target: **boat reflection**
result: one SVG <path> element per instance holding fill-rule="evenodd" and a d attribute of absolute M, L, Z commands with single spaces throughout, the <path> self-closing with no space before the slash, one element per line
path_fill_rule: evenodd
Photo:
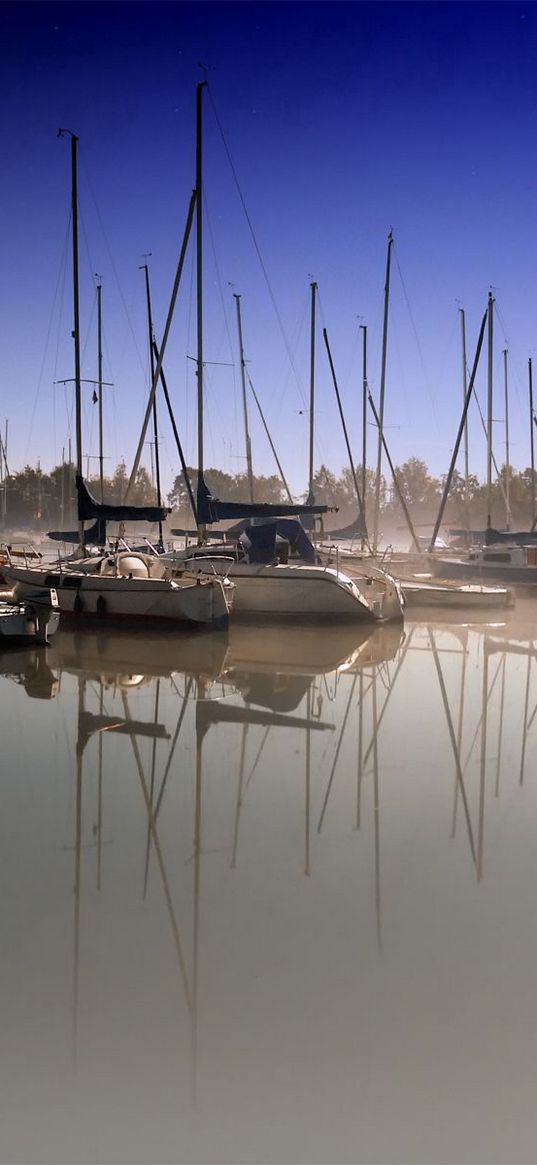
<path fill-rule="evenodd" d="M 92 793 L 84 769 L 97 776 L 97 803 L 92 836 L 97 852 L 97 890 L 103 889 L 103 837 L 105 814 L 105 780 L 111 775 L 106 750 L 111 738 L 128 740 L 147 821 L 144 858 L 143 899 L 147 894 L 153 854 L 175 948 L 181 991 L 191 1023 L 193 1096 L 197 1089 L 201 878 L 203 851 L 204 781 L 205 750 L 215 733 L 225 733 L 225 756 L 234 771 L 234 733 L 239 733 L 232 834 L 228 842 L 230 870 L 238 868 L 240 823 L 245 797 L 254 793 L 253 776 L 261 769 L 270 733 L 282 731 L 299 741 L 304 765 L 304 873 L 311 874 L 312 735 L 330 737 L 336 730 L 337 703 L 332 689 L 321 690 L 321 679 L 350 683 L 355 693 L 360 669 L 377 668 L 395 656 L 403 638 L 399 625 L 369 629 L 325 631 L 243 627 L 233 628 L 227 641 L 223 636 L 154 636 L 141 638 L 119 634 L 102 637 L 90 632 L 59 632 L 54 645 L 54 663 L 59 675 L 73 678 L 77 685 L 77 707 L 74 844 L 73 1066 L 77 1068 L 82 886 L 83 812 Z M 164 808 L 172 780 L 189 780 L 193 781 L 192 930 L 189 945 L 182 935 L 161 830 Z M 141 709 L 147 713 L 149 700 L 154 697 L 151 716 L 134 715 L 130 706 L 131 690 Z M 192 738 L 195 743 L 194 772 L 187 757 Z M 143 737 L 151 745 L 149 758 L 143 748 Z M 251 732 L 255 751 L 248 760 Z M 184 951 L 190 945 L 190 968 Z M 336 761 L 343 737 L 340 729 Z M 321 716 L 326 705 L 331 716 Z"/>
<path fill-rule="evenodd" d="M 59 689 L 59 682 L 50 665 L 49 649 L 44 646 L 36 648 L 13 648 L 8 651 L 0 652 L 0 678 L 6 678 L 22 686 L 29 697 L 34 699 L 49 700 L 53 699 L 57 696 Z"/>
<path fill-rule="evenodd" d="M 222 644 L 219 636 L 136 639 L 131 636 L 108 636 L 103 644 L 95 634 L 58 633 L 50 654 L 64 694 L 76 693 L 76 757 L 74 813 L 73 1066 L 78 1064 L 80 1000 L 85 984 L 80 942 L 91 876 L 83 850 L 96 848 L 96 889 L 102 891 L 112 876 L 112 863 L 103 863 L 103 839 L 113 793 L 106 790 L 116 769 L 135 781 L 144 817 L 143 833 L 136 841 L 140 853 L 139 894 L 150 910 L 157 893 L 164 906 L 179 991 L 177 1006 L 190 1033 L 189 1068 L 193 1103 L 204 1093 L 204 1013 L 208 934 L 214 914 L 209 905 L 219 878 L 229 889 L 249 881 L 261 847 L 268 845 L 274 868 L 281 863 L 275 822 L 290 823 L 296 877 L 326 877 L 326 863 L 347 834 L 355 863 L 365 861 L 374 948 L 383 959 L 390 948 L 383 918 L 385 900 L 391 903 L 398 891 L 385 852 L 402 815 L 413 812 L 411 778 L 417 776 L 421 799 L 439 798 L 446 815 L 445 837 L 454 840 L 459 829 L 473 877 L 482 882 L 485 870 L 485 826 L 491 798 L 500 796 L 500 768 L 507 766 L 507 715 L 523 719 L 520 785 L 526 761 L 526 742 L 537 712 L 530 707 L 535 642 L 513 637 L 511 627 L 495 623 L 461 627 L 415 622 L 403 637 L 397 627 L 375 627 L 368 636 L 313 635 L 287 628 L 280 638 L 270 629 L 239 628 Z M 412 736 L 425 719 L 420 700 L 433 718 L 424 730 L 429 751 L 421 774 Z M 187 838 L 177 836 L 177 807 Z M 510 662 L 518 667 L 517 677 L 509 673 Z M 513 686 L 518 698 L 508 702 Z"/>

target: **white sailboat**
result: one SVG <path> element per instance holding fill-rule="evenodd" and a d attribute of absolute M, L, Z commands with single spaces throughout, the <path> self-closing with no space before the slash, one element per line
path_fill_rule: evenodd
<path fill-rule="evenodd" d="M 217 553 L 198 555 L 194 548 L 192 556 L 185 558 L 185 551 L 172 551 L 163 556 L 169 564 L 174 576 L 180 576 L 186 565 L 201 572 L 212 570 L 221 577 L 226 577 L 234 584 L 233 601 L 233 617 L 246 616 L 266 619 L 325 620 L 376 622 L 402 618 L 403 601 L 399 585 L 392 576 L 372 565 L 366 564 L 360 575 L 353 578 L 332 566 L 286 562 L 260 563 Z"/>
<path fill-rule="evenodd" d="M 121 553 L 101 556 L 72 571 L 47 567 L 32 568 L 27 561 L 24 566 L 15 565 L 9 555 L 8 565 L 3 567 L 4 578 L 17 585 L 17 592 L 21 597 L 39 587 L 55 588 L 60 615 L 81 620 L 97 619 L 109 622 L 131 622 L 218 627 L 227 624 L 229 606 L 223 581 L 214 574 L 205 578 L 184 574 L 181 579 L 171 579 L 163 563 L 151 556 L 131 553 Z M 88 507 L 94 506 L 94 516 L 103 516 L 112 509 L 95 502 L 83 487 L 82 472 L 82 447 L 78 251 L 77 137 L 69 131 L 59 132 L 69 132 L 71 139 L 73 276 L 74 322 L 77 485 L 79 489 L 79 547 L 84 548 L 84 518 L 90 516 Z M 127 507 L 115 507 L 119 519 L 120 513 Z M 164 517 L 168 511 L 159 508 L 160 516 Z M 137 513 L 144 519 L 148 509 Z"/>
<path fill-rule="evenodd" d="M 365 566 L 362 577 L 352 579 L 332 566 L 323 567 L 316 564 L 314 551 L 310 562 L 274 561 L 274 554 L 255 557 L 252 547 L 234 560 L 222 554 L 208 554 L 203 544 L 206 539 L 206 523 L 229 517 L 260 517 L 265 521 L 278 515 L 298 514 L 306 508 L 312 513 L 321 507 L 265 506 L 248 503 L 241 507 L 237 504 L 221 502 L 211 496 L 203 478 L 203 324 L 202 301 L 202 228 L 203 215 L 202 180 L 202 97 L 205 81 L 197 86 L 196 151 L 196 202 L 197 322 L 198 447 L 197 523 L 201 547 L 165 555 L 176 577 L 184 568 L 186 559 L 201 572 L 209 570 L 220 576 L 226 575 L 234 582 L 233 616 L 243 615 L 257 618 L 380 621 L 403 618 L 403 599 L 396 581 L 375 566 Z M 267 527 L 252 526 L 246 531 L 250 540 L 257 531 Z M 241 343 L 241 367 L 243 362 Z"/>

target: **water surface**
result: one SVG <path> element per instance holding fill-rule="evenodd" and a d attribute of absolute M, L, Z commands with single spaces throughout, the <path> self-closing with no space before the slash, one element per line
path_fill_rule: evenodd
<path fill-rule="evenodd" d="M 529 1162 L 535 1159 L 537 896 L 536 682 L 533 602 L 527 599 L 487 624 L 419 621 L 365 631 L 231 627 L 229 634 L 142 636 L 59 632 L 49 650 L 6 652 L 0 659 L 2 749 L 0 1158 L 4 1162 Z"/>

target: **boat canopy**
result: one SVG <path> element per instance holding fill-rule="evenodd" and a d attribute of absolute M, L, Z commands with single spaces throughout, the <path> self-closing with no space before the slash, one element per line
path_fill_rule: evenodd
<path fill-rule="evenodd" d="M 305 562 L 315 563 L 316 559 L 315 549 L 299 521 L 285 518 L 279 520 L 263 522 L 253 525 L 245 525 L 239 540 L 247 552 L 251 563 L 268 564 L 274 561 L 277 555 L 277 539 L 285 539 L 289 544 Z"/>
<path fill-rule="evenodd" d="M 328 512 L 328 507 L 324 505 L 309 506 L 305 504 L 225 502 L 213 497 L 201 474 L 198 479 L 197 494 L 197 516 L 199 525 L 207 525 L 223 520 L 241 518 L 269 518 L 297 516 L 305 514 L 322 514 Z"/>
<path fill-rule="evenodd" d="M 99 502 L 92 496 L 82 476 L 76 475 L 76 485 L 78 496 L 78 516 L 80 521 L 99 519 L 106 521 L 145 521 L 151 523 L 165 521 L 171 510 L 170 508 L 155 506 L 114 505 Z"/>

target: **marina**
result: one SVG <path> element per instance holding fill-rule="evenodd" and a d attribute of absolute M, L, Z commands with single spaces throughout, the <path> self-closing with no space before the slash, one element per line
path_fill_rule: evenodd
<path fill-rule="evenodd" d="M 536 1157 L 537 765 L 537 512 L 534 252 L 537 7 L 520 3 L 231 2 L 3 0 L 2 342 L 0 346 L 0 522 L 1 942 L 0 1165 L 532 1165 Z"/>

